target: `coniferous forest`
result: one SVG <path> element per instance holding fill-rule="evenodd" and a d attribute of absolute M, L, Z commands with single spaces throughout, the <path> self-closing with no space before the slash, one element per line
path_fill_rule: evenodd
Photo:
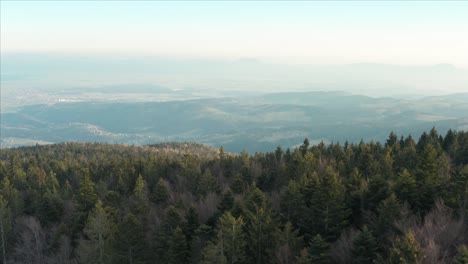
<path fill-rule="evenodd" d="M 0 256 L 3 263 L 65 264 L 76 263 L 178 263 L 468 263 L 468 132 L 450 130 L 443 136 L 433 129 L 417 138 L 390 133 L 385 143 L 361 142 L 357 144 L 340 143 L 310 145 L 307 139 L 298 149 L 283 149 L 279 147 L 273 152 L 249 154 L 245 152 L 234 154 L 193 143 L 169 143 L 141 147 L 90 143 L 68 143 L 0 150 Z"/>

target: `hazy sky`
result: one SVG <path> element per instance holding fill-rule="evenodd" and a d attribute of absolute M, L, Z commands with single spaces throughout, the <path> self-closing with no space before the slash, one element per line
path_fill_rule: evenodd
<path fill-rule="evenodd" d="M 403 2 L 391 1 L 372 2 L 366 1 L 357 2 L 345 1 L 328 2 L 280 1 L 271 2 L 263 1 L 256 2 L 240 1 L 204 2 L 112 1 L 63 1 L 19 1 L 1 1 L 1 52 L 5 54 L 29 52 L 64 53 L 160 55 L 166 56 L 239 58 L 252 57 L 269 60 L 320 64 L 325 63 L 341 64 L 366 62 L 400 64 L 426 64 L 449 63 L 461 67 L 468 67 L 468 2 L 424 1 Z"/>

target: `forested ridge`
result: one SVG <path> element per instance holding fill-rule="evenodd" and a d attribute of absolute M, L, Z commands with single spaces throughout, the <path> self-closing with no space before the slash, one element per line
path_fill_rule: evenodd
<path fill-rule="evenodd" d="M 392 132 L 384 143 L 362 142 L 356 144 L 340 143 L 309 145 L 307 138 L 299 148 L 283 150 L 280 146 L 273 152 L 249 154 L 245 152 L 234 154 L 190 143 L 174 143 L 140 147 L 91 143 L 68 143 L 0 150 L 0 254 L 2 263 L 179 263 L 460 263 L 468 262 L 468 132 L 450 130 L 443 136 L 433 129 L 416 139 L 409 136 L 399 136 Z"/>

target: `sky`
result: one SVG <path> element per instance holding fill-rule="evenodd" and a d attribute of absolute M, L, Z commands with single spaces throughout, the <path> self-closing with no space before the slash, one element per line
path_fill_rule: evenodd
<path fill-rule="evenodd" d="M 376 2 L 364 1 L 272 1 L 223 1 L 219 2 L 175 1 L 99 1 L 1 1 L 1 54 L 25 53 L 140 55 L 150 55 L 176 57 L 215 58 L 256 58 L 275 62 L 318 64 L 378 63 L 405 65 L 427 65 L 445 63 L 452 64 L 457 67 L 468 68 L 468 1 L 380 1 Z"/>

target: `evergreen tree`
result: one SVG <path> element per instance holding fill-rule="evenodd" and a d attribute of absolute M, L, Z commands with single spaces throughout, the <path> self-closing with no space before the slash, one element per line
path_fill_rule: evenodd
<path fill-rule="evenodd" d="M 458 173 L 455 173 L 449 186 L 448 190 L 445 194 L 445 200 L 447 204 L 454 208 L 460 208 L 465 214 L 468 218 L 468 165 L 464 166 Z"/>
<path fill-rule="evenodd" d="M 287 189 L 281 197 L 280 203 L 281 211 L 285 217 L 287 221 L 292 221 L 290 222 L 298 223 L 302 221 L 302 217 L 304 217 L 305 206 L 304 201 L 304 196 L 301 189 L 300 184 L 293 180 L 290 180 Z"/>
<path fill-rule="evenodd" d="M 388 233 L 386 232 L 392 231 L 393 225 L 400 217 L 402 209 L 398 200 L 393 192 L 389 197 L 382 201 L 377 208 L 377 216 L 378 214 L 375 230 L 376 233 L 383 237 Z"/>
<path fill-rule="evenodd" d="M 228 263 L 224 254 L 223 253 L 222 243 L 220 244 L 215 244 L 211 242 L 208 242 L 208 245 L 204 248 L 203 253 L 203 259 L 200 263 L 207 264 L 217 263 L 222 264 L 226 264 Z"/>
<path fill-rule="evenodd" d="M 294 230 L 291 223 L 287 222 L 282 230 L 280 229 L 277 230 L 277 244 L 275 252 L 276 258 L 279 263 L 294 263 L 295 258 L 295 254 L 300 251 L 303 246 L 303 238 L 299 234 L 299 230 Z"/>
<path fill-rule="evenodd" d="M 80 208 L 84 211 L 90 210 L 96 203 L 97 201 L 97 196 L 94 189 L 94 184 L 91 180 L 89 174 L 89 170 L 84 170 L 84 172 L 80 180 L 79 191 L 78 189 L 77 199 L 80 205 Z"/>
<path fill-rule="evenodd" d="M 1 194 L 8 205 L 13 215 L 18 215 L 22 209 L 22 205 L 20 195 L 18 189 L 15 188 L 8 177 L 4 177 L 6 178 L 3 178 L 0 184 L 1 188 L 0 189 L 0 194 Z"/>
<path fill-rule="evenodd" d="M 245 188 L 245 184 L 246 185 L 240 174 L 236 174 L 233 179 L 231 186 L 232 191 L 236 194 L 239 194 L 243 192 Z"/>
<path fill-rule="evenodd" d="M 169 250 L 168 255 L 169 253 L 168 261 L 169 259 L 168 263 L 173 264 L 181 264 L 188 263 L 189 259 L 189 250 L 186 238 L 181 228 L 177 227 L 174 231 L 174 232 L 170 241 Z"/>
<path fill-rule="evenodd" d="M 371 231 L 365 226 L 356 238 L 354 239 L 352 249 L 353 263 L 360 264 L 368 264 L 366 263 L 372 264 L 377 259 L 378 251 L 378 245 Z"/>
<path fill-rule="evenodd" d="M 78 254 L 83 263 L 94 263 L 98 264 L 111 263 L 111 246 L 113 239 L 114 231 L 114 227 L 107 213 L 103 207 L 102 203 L 99 199 L 94 208 L 89 215 L 83 231 L 84 237 L 79 241 Z"/>
<path fill-rule="evenodd" d="M 164 178 L 159 178 L 158 182 L 155 187 L 153 192 L 152 197 L 153 202 L 154 202 L 159 205 L 165 205 L 169 199 L 169 192 L 167 187 L 163 179 Z"/>
<path fill-rule="evenodd" d="M 422 258 L 422 254 L 420 250 L 420 244 L 416 239 L 413 232 L 410 230 L 403 239 L 397 238 L 394 243 L 393 248 L 391 248 L 390 253 L 389 263 L 396 264 L 409 264 L 420 263 Z"/>
<path fill-rule="evenodd" d="M 184 230 L 188 241 L 191 241 L 196 231 L 199 227 L 200 224 L 198 218 L 198 214 L 194 207 L 190 207 L 185 217 L 185 226 Z"/>
<path fill-rule="evenodd" d="M 437 157 L 437 153 L 435 149 L 431 144 L 426 144 L 421 152 L 418 166 L 417 181 L 419 185 L 418 187 L 420 196 L 418 200 L 419 208 L 425 211 L 429 210 L 433 205 L 435 201 L 440 195 L 440 184 L 441 182 L 438 173 Z"/>
<path fill-rule="evenodd" d="M 317 235 L 313 237 L 309 244 L 309 254 L 311 261 L 311 263 L 324 264 L 330 263 L 330 257 L 328 253 L 329 245 L 320 235 L 321 234 L 317 234 Z"/>
<path fill-rule="evenodd" d="M 400 173 L 398 174 L 395 180 L 395 184 L 393 188 L 394 192 L 397 196 L 399 200 L 403 202 L 407 202 L 410 206 L 414 208 L 417 204 L 418 200 L 417 199 L 417 192 L 418 194 L 416 178 L 405 169 Z"/>
<path fill-rule="evenodd" d="M 146 215 L 147 212 L 149 207 L 149 197 L 147 188 L 146 183 L 142 176 L 140 174 L 135 182 L 135 186 L 131 198 L 132 210 L 136 215 L 141 216 Z"/>
<path fill-rule="evenodd" d="M 302 156 L 306 156 L 304 155 L 306 154 L 310 144 L 308 139 L 306 138 L 305 138 L 303 143 L 299 148 L 301 152 Z"/>
<path fill-rule="evenodd" d="M 173 206 L 171 206 L 165 210 L 165 214 L 160 227 L 156 231 L 154 238 L 154 244 L 155 248 L 154 252 L 155 254 L 154 258 L 159 262 L 165 263 L 169 262 L 169 251 L 171 240 L 175 233 L 176 228 L 182 225 L 182 218 L 177 209 Z"/>
<path fill-rule="evenodd" d="M 222 213 L 223 213 L 232 209 L 234 205 L 234 197 L 232 192 L 231 189 L 228 188 L 224 194 L 223 195 L 220 203 L 218 207 L 218 210 Z"/>
<path fill-rule="evenodd" d="M 275 234 L 276 224 L 272 218 L 270 210 L 260 207 L 254 212 L 248 212 L 248 224 L 246 229 L 248 236 L 248 248 L 250 252 L 249 256 L 251 256 L 254 263 L 268 263 L 275 245 L 275 241 L 274 236 Z"/>
<path fill-rule="evenodd" d="M 464 264 L 468 263 L 468 247 L 464 245 L 459 248 L 458 253 L 455 257 L 454 262 L 454 264 Z"/>
<path fill-rule="evenodd" d="M 3 197 L 4 196 L 0 195 L 0 243 L 1 248 L 0 255 L 3 262 L 3 263 L 7 263 L 7 253 L 11 247 L 10 242 L 10 236 L 12 229 L 11 216 L 11 212 L 7 202 Z"/>
<path fill-rule="evenodd" d="M 303 248 L 299 253 L 299 254 L 296 258 L 296 263 L 299 264 L 311 264 L 312 262 L 309 252 L 307 249 L 308 248 Z"/>
<path fill-rule="evenodd" d="M 220 247 L 227 264 L 228 263 L 232 264 L 237 263 L 243 263 L 246 257 L 245 252 L 246 241 L 245 236 L 243 230 L 244 222 L 242 217 L 235 218 L 230 212 L 225 212 L 220 218 L 218 224 L 218 230 L 216 238 L 216 247 Z"/>
<path fill-rule="evenodd" d="M 197 193 L 199 195 L 204 198 L 208 193 L 212 192 L 216 192 L 216 193 L 220 192 L 220 188 L 219 184 L 217 180 L 212 174 L 210 170 L 205 170 L 205 171 L 201 176 L 198 182 Z"/>
<path fill-rule="evenodd" d="M 345 196 L 345 189 L 336 172 L 330 167 L 328 167 L 326 173 L 320 180 L 317 190 L 312 197 L 311 208 L 312 216 L 308 218 L 313 221 L 312 223 L 315 227 L 315 232 L 322 234 L 326 240 L 334 240 L 340 233 L 343 228 L 347 225 L 350 212 L 346 205 Z"/>
<path fill-rule="evenodd" d="M 144 253 L 145 247 L 144 232 L 142 224 L 138 220 L 132 213 L 128 213 L 121 222 L 117 225 L 117 229 L 115 233 L 115 238 L 113 256 L 113 263 L 144 263 Z"/>

